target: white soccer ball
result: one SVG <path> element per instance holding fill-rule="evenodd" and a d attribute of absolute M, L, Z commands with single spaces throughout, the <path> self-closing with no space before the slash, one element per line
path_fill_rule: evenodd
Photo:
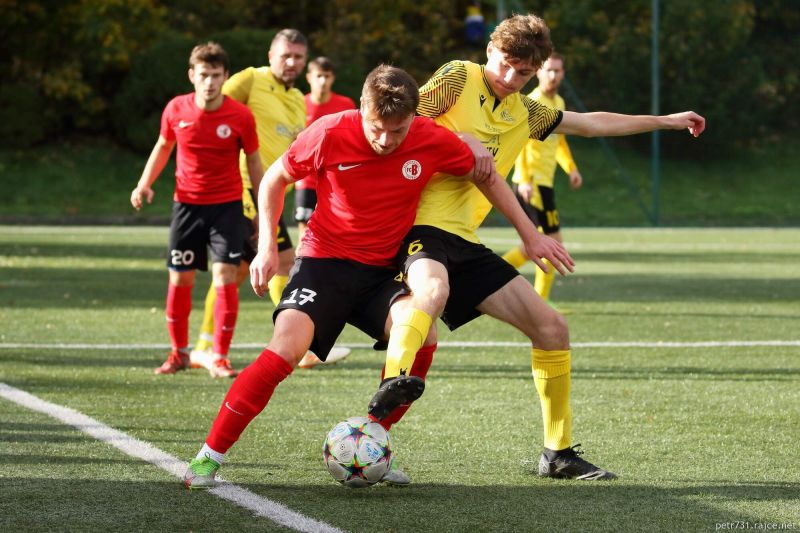
<path fill-rule="evenodd" d="M 323 458 L 328 471 L 337 481 L 351 488 L 363 488 L 377 483 L 390 468 L 391 456 L 391 443 L 389 433 L 379 424 L 363 417 L 352 417 L 335 425 L 328 434 L 323 445 Z"/>

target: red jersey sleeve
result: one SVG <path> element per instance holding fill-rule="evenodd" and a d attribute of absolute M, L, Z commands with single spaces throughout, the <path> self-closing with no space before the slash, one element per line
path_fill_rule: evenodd
<path fill-rule="evenodd" d="M 440 158 L 438 162 L 438 171 L 446 173 L 455 176 L 461 176 L 465 175 L 471 171 L 475 165 L 475 160 L 474 155 L 468 146 L 452 132 L 444 127 L 434 124 L 432 134 L 434 134 L 437 142 L 441 144 Z"/>
<path fill-rule="evenodd" d="M 249 155 L 257 151 L 259 147 L 259 144 L 254 116 L 253 115 L 249 108 L 245 108 L 243 113 L 241 142 L 244 153 Z"/>
<path fill-rule="evenodd" d="M 169 141 L 175 141 L 176 136 L 172 126 L 172 121 L 175 101 L 173 98 L 167 105 L 162 113 L 160 128 L 160 135 Z"/>
<path fill-rule="evenodd" d="M 282 157 L 283 166 L 292 176 L 299 179 L 312 174 L 317 174 L 318 170 L 324 166 L 324 145 L 326 138 L 323 122 L 315 122 L 301 132 Z"/>

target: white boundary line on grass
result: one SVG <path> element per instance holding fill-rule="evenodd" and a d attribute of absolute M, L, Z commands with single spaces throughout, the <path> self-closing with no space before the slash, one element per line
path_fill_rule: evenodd
<path fill-rule="evenodd" d="M 576 342 L 570 343 L 573 348 L 705 348 L 730 347 L 800 347 L 800 340 L 764 340 L 762 341 L 712 341 L 678 342 L 666 341 Z M 158 343 L 142 344 L 111 344 L 63 343 L 0 343 L 0 349 L 42 349 L 87 350 L 95 349 L 108 350 L 168 350 L 171 345 Z M 455 342 L 439 342 L 439 347 L 467 348 L 518 347 L 530 347 L 530 342 L 461 341 Z M 263 349 L 266 344 L 250 343 L 232 344 L 233 349 Z M 339 346 L 351 348 L 372 348 L 372 343 L 344 343 Z"/>
<path fill-rule="evenodd" d="M 141 459 L 158 467 L 178 478 L 182 479 L 187 463 L 147 443 L 110 427 L 73 409 L 48 402 L 26 392 L 0 382 L 0 396 L 23 407 L 45 414 L 67 425 L 72 426 L 96 439 L 113 446 L 129 456 Z M 267 518 L 280 525 L 297 531 L 341 533 L 342 530 L 294 511 L 284 505 L 258 495 L 242 487 L 225 482 L 208 492 L 253 512 L 255 515 Z"/>

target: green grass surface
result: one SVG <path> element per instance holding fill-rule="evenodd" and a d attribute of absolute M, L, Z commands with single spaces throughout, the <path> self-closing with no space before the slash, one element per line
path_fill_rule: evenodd
<path fill-rule="evenodd" d="M 24 151 L 0 149 L 0 175 L 5 188 L 15 192 L 0 199 L 0 221 L 26 221 L 89 222 L 99 220 L 117 222 L 141 222 L 169 216 L 174 180 L 174 157 L 155 185 L 156 196 L 153 204 L 136 214 L 129 204 L 129 196 L 144 167 L 147 154 L 137 154 L 105 142 L 85 141 L 50 145 Z M 800 226 L 800 189 L 796 185 L 796 176 L 800 175 L 800 165 L 795 154 L 800 148 L 800 139 L 790 139 L 762 149 L 745 151 L 728 158 L 713 153 L 705 160 L 664 160 L 662 165 L 660 223 L 666 226 Z M 609 140 L 622 164 L 621 170 L 610 161 L 596 140 L 571 138 L 572 151 L 585 179 L 585 186 L 578 192 L 569 191 L 565 176 L 559 171 L 556 188 L 563 226 L 650 226 L 646 210 L 652 210 L 649 157 L 625 148 L 619 141 Z M 494 212 L 489 221 L 502 226 L 502 219 Z"/>
<path fill-rule="evenodd" d="M 383 355 L 358 347 L 348 359 L 332 367 L 297 372 L 281 385 L 269 405 L 233 447 L 223 477 L 302 513 L 348 531 L 714 531 L 717 523 L 791 524 L 800 529 L 800 459 L 794 447 L 800 436 L 800 346 L 753 346 L 693 347 L 578 347 L 573 350 L 574 439 L 587 451 L 586 458 L 621 474 L 612 484 L 543 480 L 534 474 L 541 445 L 541 419 L 526 348 L 444 346 L 437 352 L 424 397 L 392 432 L 400 464 L 415 479 L 412 487 L 351 490 L 334 483 L 321 464 L 321 443 L 327 430 L 341 419 L 362 413 L 377 383 Z M 167 343 L 163 314 L 165 228 L 76 228 L 0 226 L 0 382 L 74 409 L 188 461 L 198 450 L 230 382 L 211 380 L 205 371 L 189 371 L 171 377 L 151 374 L 165 355 L 156 349 L 79 349 L 35 345 Z M 558 279 L 553 297 L 567 310 L 573 343 L 628 342 L 797 341 L 800 316 L 800 230 L 570 229 L 564 235 L 578 265 L 575 275 Z M 50 418 L 0 398 L 0 530 L 275 530 L 277 526 L 210 494 L 185 492 L 176 478 Z M 263 343 L 270 337 L 272 306 L 244 290 L 235 343 Z M 454 333 L 442 332 L 442 341 L 524 341 L 519 333 L 484 317 Z M 481 233 L 486 243 L 501 252 L 515 241 L 511 231 L 498 229 Z M 196 334 L 207 276 L 201 276 L 196 290 L 191 334 Z M 251 362 L 259 350 L 237 349 L 231 354 L 235 367 Z M 366 336 L 348 328 L 341 342 L 366 343 Z"/>

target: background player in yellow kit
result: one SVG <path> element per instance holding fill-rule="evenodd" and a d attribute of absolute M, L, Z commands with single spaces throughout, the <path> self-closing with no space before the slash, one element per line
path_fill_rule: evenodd
<path fill-rule="evenodd" d="M 571 189 L 576 190 L 582 186 L 583 179 L 572 157 L 565 135 L 556 133 L 549 136 L 543 141 L 530 139 L 516 160 L 513 177 L 513 189 L 523 208 L 544 234 L 563 242 L 560 230 L 560 219 L 555 199 L 554 182 L 557 164 L 568 174 Z M 565 102 L 557 92 L 565 74 L 563 56 L 554 52 L 537 72 L 538 86 L 529 96 L 532 100 L 539 102 L 552 109 L 565 111 Z M 556 271 L 551 268 L 546 272 L 537 266 L 534 282 L 534 289 L 548 303 Z M 520 245 L 503 254 L 504 259 L 518 269 L 529 259 Z"/>
<path fill-rule="evenodd" d="M 268 54 L 269 66 L 249 67 L 231 76 L 222 88 L 224 94 L 248 106 L 255 117 L 259 143 L 259 153 L 265 168 L 272 164 L 278 156 L 282 154 L 305 126 L 306 111 L 303 93 L 294 87 L 294 83 L 305 67 L 307 55 L 307 38 L 296 29 L 282 29 L 272 40 Z M 256 253 L 256 232 L 252 224 L 256 213 L 252 191 L 257 189 L 261 176 L 250 176 L 244 164 L 240 165 L 244 187 L 243 203 L 250 230 L 243 252 L 242 261 L 237 280 L 238 285 L 247 277 L 249 265 Z M 191 355 L 192 367 L 206 367 L 216 377 L 214 362 L 218 355 L 211 351 L 210 334 L 213 330 L 214 317 L 212 312 L 216 295 L 210 290 L 206 299 L 204 317 L 200 336 Z M 271 281 L 269 290 L 271 299 L 276 305 L 288 280 L 288 273 L 294 261 L 294 249 L 285 224 L 281 218 L 278 234 L 280 268 Z M 230 377 L 236 375 L 234 369 L 225 374 Z"/>

